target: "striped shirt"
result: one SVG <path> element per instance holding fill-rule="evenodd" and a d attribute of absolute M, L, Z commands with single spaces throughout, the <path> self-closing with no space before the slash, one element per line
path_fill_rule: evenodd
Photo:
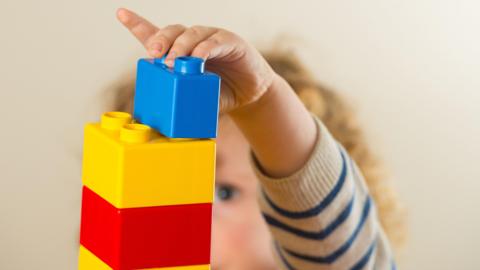
<path fill-rule="evenodd" d="M 262 213 L 269 227 L 274 240 L 272 246 L 278 263 L 283 269 L 292 270 L 350 269 L 354 270 L 365 269 L 395 269 L 391 250 L 387 239 L 380 225 L 374 202 L 369 193 L 363 177 L 357 167 L 343 147 L 336 142 L 322 123 L 316 118 L 319 137 L 318 142 L 309 160 L 302 169 L 287 178 L 274 179 L 264 175 L 254 161 L 256 173 L 261 183 L 259 195 L 259 201 Z"/>

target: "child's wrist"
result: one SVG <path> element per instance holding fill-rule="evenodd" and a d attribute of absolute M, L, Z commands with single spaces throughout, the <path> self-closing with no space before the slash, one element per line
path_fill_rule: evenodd
<path fill-rule="evenodd" d="M 272 80 L 271 84 L 263 94 L 263 95 L 253 102 L 235 109 L 228 114 L 234 119 L 254 117 L 257 113 L 263 110 L 271 104 L 274 100 L 277 94 L 282 91 L 283 86 L 288 85 L 281 76 L 275 73 Z"/>
<path fill-rule="evenodd" d="M 275 74 L 275 78 L 267 91 L 256 101 L 244 107 L 237 109 L 229 114 L 245 136 L 263 169 L 265 173 L 273 177 L 284 177 L 296 171 L 302 167 L 308 159 L 317 140 L 317 128 L 313 119 L 308 111 L 297 96 L 289 84 L 281 77 Z"/>

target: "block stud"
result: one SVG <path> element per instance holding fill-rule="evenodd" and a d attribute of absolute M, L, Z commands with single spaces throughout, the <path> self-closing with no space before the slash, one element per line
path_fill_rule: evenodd
<path fill-rule="evenodd" d="M 150 138 L 152 131 L 150 127 L 146 125 L 138 124 L 128 124 L 124 125 L 120 132 L 120 140 L 124 142 L 131 143 L 142 143 L 147 142 L 151 139 Z"/>
<path fill-rule="evenodd" d="M 178 57 L 175 59 L 174 66 L 174 71 L 179 73 L 186 74 L 202 74 L 204 71 L 204 60 L 200 58 L 187 56 L 182 56 L 184 57 Z"/>
<path fill-rule="evenodd" d="M 131 122 L 132 118 L 132 117 L 129 113 L 123 112 L 117 112 L 113 111 L 115 112 L 110 112 L 104 113 L 101 117 L 101 127 L 104 129 L 111 130 L 116 131 L 114 130 L 119 130 L 125 125 Z"/>

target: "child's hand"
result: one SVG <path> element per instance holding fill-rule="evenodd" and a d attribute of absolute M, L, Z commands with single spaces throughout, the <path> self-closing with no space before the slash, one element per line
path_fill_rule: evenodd
<path fill-rule="evenodd" d="M 230 112 L 245 105 L 253 103 L 265 94 L 274 81 L 275 73 L 256 49 L 234 33 L 219 28 L 199 26 L 186 27 L 182 25 L 169 25 L 161 28 L 154 25 L 138 15 L 126 9 L 119 9 L 116 16 L 144 46 L 152 57 L 161 57 L 168 52 L 165 63 L 169 66 L 173 67 L 173 61 L 176 57 L 189 55 L 205 59 L 209 70 L 221 76 L 222 80 L 222 88 L 220 102 L 220 108 L 222 112 Z"/>
<path fill-rule="evenodd" d="M 171 25 L 161 28 L 157 27 L 145 19 L 126 9 L 120 9 L 116 12 L 118 18 L 146 48 L 152 57 L 161 57 L 169 51 L 165 63 L 171 67 L 175 58 L 180 56 L 191 55 L 208 60 L 206 64 L 208 69 L 220 75 L 222 79 L 222 88 L 220 102 L 220 108 L 222 112 L 228 112 L 247 139 L 264 171 L 274 177 L 281 177 L 289 175 L 303 166 L 312 152 L 317 136 L 317 131 L 315 123 L 309 113 L 298 98 L 287 82 L 276 74 L 256 49 L 235 34 L 222 29 L 202 26 L 187 27 L 180 25 Z"/>

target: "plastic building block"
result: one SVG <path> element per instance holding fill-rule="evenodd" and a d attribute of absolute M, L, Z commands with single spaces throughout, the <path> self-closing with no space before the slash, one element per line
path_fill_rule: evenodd
<path fill-rule="evenodd" d="M 150 207 L 118 209 L 84 186 L 82 201 L 82 216 L 80 242 L 82 246 L 86 248 L 112 268 L 121 270 L 209 264 L 210 256 L 211 217 L 212 203 Z"/>
<path fill-rule="evenodd" d="M 204 71 L 204 63 L 203 59 L 192 57 L 179 57 L 175 59 L 173 70 L 164 64 L 162 59 L 142 59 L 138 60 L 136 87 L 134 106 L 134 117 L 140 122 L 150 126 L 168 137 L 175 138 L 216 138 L 217 130 L 220 84 L 220 77 L 215 74 Z"/>
<path fill-rule="evenodd" d="M 79 270 L 112 270 L 112 268 L 105 263 L 84 247 L 80 245 L 79 260 Z M 199 265 L 185 266 L 173 267 L 151 268 L 147 268 L 150 270 L 210 270 L 210 265 Z"/>
<path fill-rule="evenodd" d="M 78 262 L 78 266 L 79 264 L 78 270 L 108 270 L 113 269 L 110 267 L 87 249 L 83 246 L 81 244 L 80 248 Z"/>
<path fill-rule="evenodd" d="M 83 169 L 82 183 L 118 208 L 139 207 L 198 203 L 208 203 L 213 201 L 214 192 L 215 162 L 215 141 L 208 139 L 197 140 L 187 139 L 172 139 L 164 137 L 147 126 L 138 124 L 131 124 L 131 117 L 128 113 L 118 112 L 110 112 L 102 116 L 101 124 L 87 124 L 85 130 Z"/>

